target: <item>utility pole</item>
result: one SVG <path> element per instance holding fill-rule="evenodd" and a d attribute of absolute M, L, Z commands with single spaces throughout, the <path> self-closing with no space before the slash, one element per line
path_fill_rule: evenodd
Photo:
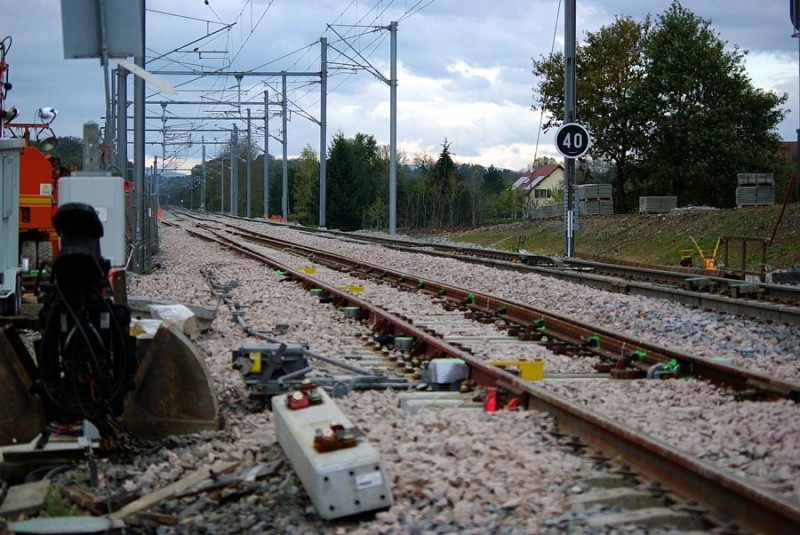
<path fill-rule="evenodd" d="M 565 105 L 564 124 L 576 122 L 576 0 L 565 0 L 565 50 L 564 54 L 565 68 Z M 564 256 L 571 258 L 574 254 L 574 226 L 577 220 L 574 202 L 573 188 L 575 181 L 575 158 L 565 157 L 564 162 L 565 169 L 564 182 L 565 206 L 565 223 Z"/>
<path fill-rule="evenodd" d="M 283 146 L 282 159 L 282 216 L 284 221 L 288 223 L 288 171 L 287 160 L 288 156 L 287 143 L 287 123 L 288 119 L 287 94 L 287 80 L 285 72 L 282 77 L 282 142 Z"/>
<path fill-rule="evenodd" d="M 246 160 L 246 217 L 251 218 L 251 111 L 248 106 L 246 115 L 247 121 Z"/>
<path fill-rule="evenodd" d="M 323 37 L 320 40 L 321 51 L 320 70 L 321 89 L 320 96 L 320 149 L 319 188 L 319 228 L 326 228 L 326 176 L 327 136 L 326 132 L 327 120 L 327 39 Z"/>
<path fill-rule="evenodd" d="M 206 203 L 205 199 L 206 195 L 206 182 L 207 178 L 206 171 L 206 149 L 204 139 L 204 137 L 201 137 L 202 145 L 202 183 L 201 190 L 200 209 L 204 211 L 206 210 Z"/>
<path fill-rule="evenodd" d="M 390 22 L 390 33 L 390 141 L 389 184 L 389 235 L 396 235 L 396 208 L 397 186 L 396 181 L 397 159 L 396 151 L 397 139 L 397 22 Z"/>
<path fill-rule="evenodd" d="M 224 163 L 224 156 L 220 158 L 220 208 L 219 213 L 224 215 L 224 168 L 225 170 Z"/>
<path fill-rule="evenodd" d="M 264 190 L 263 195 L 263 214 L 265 218 L 269 218 L 269 99 L 269 92 L 265 90 L 264 93 L 264 129 L 265 133 L 264 148 L 263 181 Z"/>
<path fill-rule="evenodd" d="M 231 183 L 230 192 L 231 198 L 230 203 L 230 215 L 234 216 L 238 216 L 238 193 L 237 189 L 238 175 L 238 128 L 234 123 L 231 142 Z"/>
<path fill-rule="evenodd" d="M 800 0 L 790 0 L 790 18 L 793 28 L 793 38 L 798 38 L 798 62 L 800 66 Z M 797 182 L 797 191 L 800 195 L 800 127 L 797 130 L 797 141 L 794 153 L 793 155 L 795 159 L 795 179 Z"/>
<path fill-rule="evenodd" d="M 120 171 L 124 180 L 128 180 L 127 165 L 127 70 L 121 67 L 117 67 L 117 111 L 116 115 L 117 125 L 116 133 L 117 139 L 116 161 L 115 165 Z"/>
<path fill-rule="evenodd" d="M 149 224 L 146 207 L 145 184 L 145 95 L 144 80 L 136 75 L 134 79 L 134 199 L 135 222 L 133 242 L 134 248 L 134 259 L 133 263 L 134 271 L 141 273 L 147 273 L 150 269 L 150 248 L 144 237 L 145 229 Z M 138 55 L 134 57 L 134 64 L 145 69 L 145 41 L 146 33 L 145 10 L 145 0 L 142 0 L 141 13 L 141 22 L 142 47 Z"/>

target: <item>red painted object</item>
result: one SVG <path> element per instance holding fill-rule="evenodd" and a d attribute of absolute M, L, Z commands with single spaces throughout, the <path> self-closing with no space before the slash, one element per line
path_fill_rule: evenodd
<path fill-rule="evenodd" d="M 497 388 L 491 387 L 487 389 L 486 397 L 484 404 L 484 412 L 497 412 Z"/>

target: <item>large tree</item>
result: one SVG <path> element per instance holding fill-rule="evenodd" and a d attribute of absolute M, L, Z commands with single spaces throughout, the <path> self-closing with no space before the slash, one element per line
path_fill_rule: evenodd
<path fill-rule="evenodd" d="M 635 95 L 647 120 L 642 126 L 646 141 L 641 148 L 644 175 L 651 193 L 677 195 L 682 203 L 691 202 L 726 207 L 733 206 L 737 172 L 770 172 L 775 166 L 774 156 L 780 140 L 775 127 L 786 114 L 780 107 L 787 97 L 754 88 L 745 70 L 744 53 L 734 46 L 730 52 L 725 50 L 726 43 L 712 30 L 710 21 L 699 17 L 674 0 L 670 7 L 661 15 L 645 49 L 647 75 Z"/>
<path fill-rule="evenodd" d="M 585 45 L 578 48 L 576 61 L 578 119 L 588 125 L 594 140 L 590 156 L 614 163 L 613 181 L 615 210 L 622 211 L 628 206 L 625 195 L 654 194 L 677 195 L 682 203 L 693 201 L 724 206 L 732 205 L 736 172 L 772 171 L 776 166 L 773 158 L 778 139 L 775 128 L 786 113 L 779 108 L 787 98 L 755 89 L 745 73 L 742 54 L 737 47 L 731 52 L 724 51 L 725 45 L 710 28 L 710 22 L 696 16 L 676 1 L 652 25 L 648 16 L 642 23 L 620 16 L 612 25 L 588 34 Z M 557 53 L 534 62 L 534 73 L 542 78 L 535 90 L 539 107 L 551 115 L 544 129 L 560 125 L 563 117 L 563 54 Z"/>
<path fill-rule="evenodd" d="M 629 165 L 635 159 L 637 148 L 641 143 L 637 123 L 640 113 L 638 103 L 634 95 L 644 76 L 643 50 L 651 25 L 649 17 L 639 23 L 629 17 L 618 17 L 612 25 L 603 27 L 596 33 L 587 33 L 586 44 L 577 49 L 576 66 L 577 119 L 589 126 L 593 139 L 590 156 L 614 162 L 616 171 L 613 180 L 615 212 L 626 211 L 625 191 Z M 564 58 L 561 52 L 534 61 L 534 74 L 541 77 L 538 86 L 534 89 L 542 109 L 549 114 L 549 119 L 543 126 L 545 130 L 563 124 L 564 108 Z"/>
<path fill-rule="evenodd" d="M 326 211 L 328 226 L 345 230 L 358 230 L 364 221 L 370 219 L 367 211 L 374 201 L 386 191 L 385 183 L 388 175 L 388 162 L 382 157 L 380 148 L 372 135 L 357 133 L 354 138 L 346 138 L 340 131 L 334 137 L 328 152 L 327 169 L 328 203 Z"/>
<path fill-rule="evenodd" d="M 306 225 L 314 225 L 318 224 L 319 188 L 319 160 L 315 151 L 308 145 L 302 149 L 298 163 L 293 170 L 291 184 L 293 206 L 291 210 L 291 219 Z"/>

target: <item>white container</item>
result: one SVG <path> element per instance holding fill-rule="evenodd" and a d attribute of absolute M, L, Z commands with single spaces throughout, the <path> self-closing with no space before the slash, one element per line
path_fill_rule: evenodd
<path fill-rule="evenodd" d="M 317 388 L 323 403 L 291 411 L 287 406 L 287 394 L 272 397 L 272 406 L 279 443 L 302 483 L 320 517 L 324 519 L 331 519 L 391 507 L 393 500 L 388 479 L 377 452 L 364 438 L 358 440 L 358 444 L 352 447 L 321 453 L 314 448 L 315 431 L 337 423 L 349 429 L 352 425 L 323 389 Z"/>
<path fill-rule="evenodd" d="M 59 206 L 69 203 L 82 203 L 90 205 L 94 208 L 103 227 L 104 233 L 100 241 L 101 255 L 110 261 L 112 267 L 120 267 L 126 264 L 125 221 L 125 200 L 124 183 L 121 177 L 117 177 L 106 174 L 76 173 L 71 176 L 60 178 L 59 183 Z"/>
<path fill-rule="evenodd" d="M 23 140 L 2 138 L 0 142 L 0 272 L 2 279 L 0 286 L 0 298 L 6 298 L 17 291 L 17 276 L 19 272 L 19 197 L 20 187 L 19 164 L 19 153 L 24 144 Z"/>

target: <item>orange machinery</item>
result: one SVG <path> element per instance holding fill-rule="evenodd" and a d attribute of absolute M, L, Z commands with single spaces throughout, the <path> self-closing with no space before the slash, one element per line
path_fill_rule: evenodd
<path fill-rule="evenodd" d="M 58 181 L 60 177 L 68 175 L 70 171 L 62 166 L 59 159 L 41 152 L 40 148 L 27 144 L 21 149 L 20 160 L 19 240 L 22 255 L 28 257 L 31 263 L 30 269 L 38 269 L 42 262 L 53 259 L 58 252 L 59 240 L 53 224 L 52 218 L 58 207 Z"/>

